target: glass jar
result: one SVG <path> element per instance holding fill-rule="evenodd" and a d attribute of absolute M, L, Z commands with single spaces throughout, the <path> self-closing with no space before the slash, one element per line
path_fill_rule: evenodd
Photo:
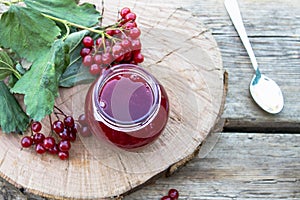
<path fill-rule="evenodd" d="M 168 120 L 169 108 L 168 98 L 165 90 L 155 77 L 137 65 L 129 64 L 120 64 L 106 70 L 90 87 L 86 97 L 85 113 L 89 127 L 92 133 L 96 138 L 114 145 L 123 149 L 133 149 L 147 145 L 157 139 L 164 129 Z"/>

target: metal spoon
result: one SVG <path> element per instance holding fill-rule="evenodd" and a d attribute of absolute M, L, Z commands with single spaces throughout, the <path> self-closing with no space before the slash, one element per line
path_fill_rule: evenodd
<path fill-rule="evenodd" d="M 256 73 L 253 78 L 250 84 L 250 92 L 253 98 L 258 105 L 267 112 L 274 114 L 279 113 L 283 108 L 284 102 L 282 93 L 278 85 L 272 80 L 264 75 L 260 73 L 256 59 L 250 43 L 243 23 L 238 4 L 236 0 L 225 0 L 225 6 L 234 25 L 249 56 L 253 67 Z"/>

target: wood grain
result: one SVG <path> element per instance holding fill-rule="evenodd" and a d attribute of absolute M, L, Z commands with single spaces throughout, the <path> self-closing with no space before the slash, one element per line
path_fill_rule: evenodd
<path fill-rule="evenodd" d="M 179 190 L 180 194 L 180 200 L 204 200 L 211 199 L 218 200 L 247 199 L 261 199 L 265 200 L 276 199 L 286 199 L 295 200 L 300 198 L 300 138 L 300 134 L 292 134 L 238 133 L 221 133 L 218 142 L 215 147 L 206 158 L 202 159 L 198 157 L 189 163 L 177 173 L 170 177 L 160 179 L 154 184 L 150 184 L 142 189 L 124 198 L 124 200 L 139 200 L 143 199 L 152 200 L 157 200 L 167 193 L 170 188 L 175 188 Z"/>

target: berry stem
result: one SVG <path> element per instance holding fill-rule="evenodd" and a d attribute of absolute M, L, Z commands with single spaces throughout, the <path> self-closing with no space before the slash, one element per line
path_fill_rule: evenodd
<path fill-rule="evenodd" d="M 0 63 L 4 64 L 4 65 L 8 66 L 9 70 L 13 72 L 13 73 L 16 77 L 16 78 L 20 79 L 22 77 L 21 74 L 10 65 L 7 63 L 1 60 L 0 59 Z M 3 69 L 3 70 L 7 70 L 7 68 L 1 68 L 0 66 L 0 70 Z"/>
<path fill-rule="evenodd" d="M 113 37 L 107 34 L 106 34 L 104 30 L 97 30 L 93 28 L 88 27 L 78 24 L 65 20 L 49 15 L 42 13 L 42 15 L 54 21 L 56 21 L 62 23 L 66 26 L 72 26 L 80 29 L 87 30 L 91 32 L 93 32 L 101 35 L 105 35 L 107 38 L 112 39 Z M 66 38 L 68 35 L 67 34 L 63 37 Z"/>
<path fill-rule="evenodd" d="M 51 133 L 52 136 L 53 134 L 52 121 L 51 115 L 49 113 L 48 117 L 49 117 L 50 126 L 51 128 L 50 127 Z"/>
<path fill-rule="evenodd" d="M 53 107 L 58 110 L 60 113 L 61 114 L 65 116 L 66 118 L 67 116 L 61 109 L 56 106 Z M 58 114 L 58 113 L 57 112 L 57 114 Z"/>

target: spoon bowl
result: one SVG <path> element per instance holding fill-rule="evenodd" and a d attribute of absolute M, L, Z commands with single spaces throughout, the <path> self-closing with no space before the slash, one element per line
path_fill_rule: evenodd
<path fill-rule="evenodd" d="M 250 92 L 252 96 L 255 101 L 261 108 L 270 113 L 273 114 L 279 113 L 283 108 L 284 102 L 282 93 L 278 85 L 272 80 L 266 76 L 260 73 L 258 77 L 258 75 L 254 75 L 252 80 L 250 84 Z"/>
<path fill-rule="evenodd" d="M 253 67 L 256 72 L 250 84 L 250 93 L 256 103 L 264 110 L 269 113 L 274 114 L 278 113 L 282 110 L 284 105 L 284 101 L 282 93 L 280 87 L 272 80 L 266 76 L 261 74 L 258 65 L 255 55 L 253 51 L 245 29 L 240 12 L 238 4 L 236 0 L 225 0 L 224 3 L 230 17 L 247 52 L 250 58 Z"/>

